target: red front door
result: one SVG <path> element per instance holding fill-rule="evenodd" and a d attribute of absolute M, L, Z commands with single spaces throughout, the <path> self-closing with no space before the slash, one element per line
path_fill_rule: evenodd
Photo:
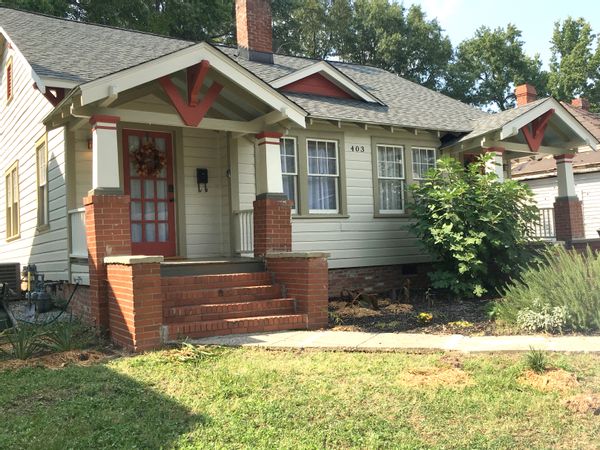
<path fill-rule="evenodd" d="M 167 133 L 133 130 L 123 130 L 124 168 L 124 175 L 125 193 L 129 195 L 131 200 L 130 209 L 132 253 L 137 254 L 172 256 L 176 255 L 175 226 L 172 137 Z"/>

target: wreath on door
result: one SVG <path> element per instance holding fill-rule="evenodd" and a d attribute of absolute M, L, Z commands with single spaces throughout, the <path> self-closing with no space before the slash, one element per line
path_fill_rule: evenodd
<path fill-rule="evenodd" d="M 137 164 L 137 175 L 141 177 L 153 177 L 159 174 L 166 165 L 166 155 L 158 149 L 153 141 L 149 140 L 139 146 L 132 154 L 134 159 Z"/>

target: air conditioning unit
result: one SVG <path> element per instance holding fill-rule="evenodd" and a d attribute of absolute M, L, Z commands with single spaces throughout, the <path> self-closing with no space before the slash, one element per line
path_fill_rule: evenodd
<path fill-rule="evenodd" d="M 20 298 L 21 292 L 20 267 L 20 263 L 0 263 L 0 283 L 7 283 L 10 289 L 12 289 Z"/>

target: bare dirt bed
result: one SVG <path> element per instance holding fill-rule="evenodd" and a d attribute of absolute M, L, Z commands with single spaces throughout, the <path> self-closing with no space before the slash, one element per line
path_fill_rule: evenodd
<path fill-rule="evenodd" d="M 377 299 L 377 309 L 358 304 L 352 305 L 345 301 L 335 300 L 329 302 L 329 317 L 331 329 L 337 330 L 363 331 L 376 332 L 401 332 L 443 334 L 485 335 L 506 334 L 506 330 L 499 330 L 496 324 L 488 318 L 489 301 L 481 300 L 468 300 L 421 302 L 412 303 L 394 302 L 388 299 Z M 419 321 L 419 313 L 429 313 L 432 317 L 430 322 Z"/>

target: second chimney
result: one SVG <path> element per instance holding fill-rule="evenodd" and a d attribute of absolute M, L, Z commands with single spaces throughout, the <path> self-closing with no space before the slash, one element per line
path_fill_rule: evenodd
<path fill-rule="evenodd" d="M 271 0 L 236 0 L 235 6 L 236 12 L 236 34 L 238 47 L 240 52 L 240 56 L 248 60 L 264 63 L 273 64 L 272 41 L 272 27 L 271 4 Z"/>
<path fill-rule="evenodd" d="M 573 106 L 580 109 L 587 111 L 589 111 L 590 106 L 589 101 L 585 98 L 583 98 L 579 97 L 581 98 L 576 98 L 572 99 L 571 104 Z"/>
<path fill-rule="evenodd" d="M 517 107 L 522 106 L 537 100 L 537 91 L 533 85 L 523 84 L 516 87 L 515 90 L 516 99 Z"/>

